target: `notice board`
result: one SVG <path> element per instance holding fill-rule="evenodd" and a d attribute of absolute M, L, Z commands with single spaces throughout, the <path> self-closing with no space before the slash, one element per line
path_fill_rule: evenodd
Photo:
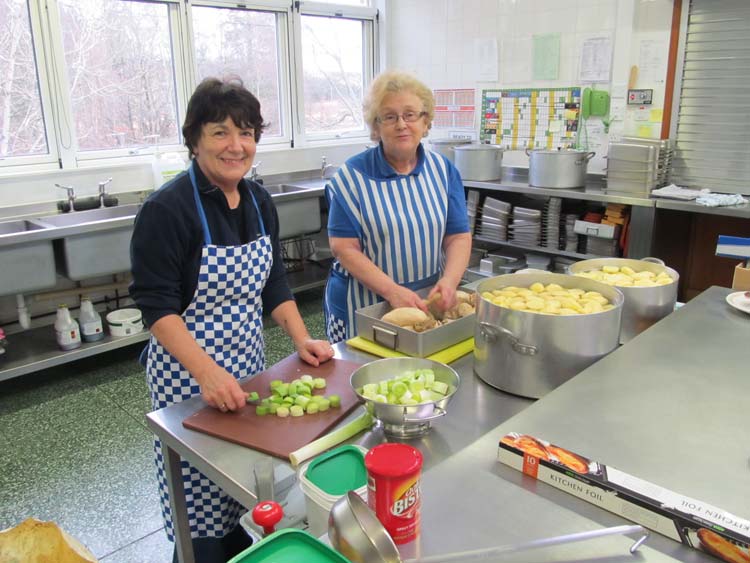
<path fill-rule="evenodd" d="M 519 150 L 539 148 L 553 149 L 559 147 L 570 147 L 575 145 L 579 124 L 581 93 L 580 87 L 561 87 L 555 88 L 503 89 L 482 90 L 482 104 L 480 137 L 481 141 L 501 146 L 507 150 Z"/>

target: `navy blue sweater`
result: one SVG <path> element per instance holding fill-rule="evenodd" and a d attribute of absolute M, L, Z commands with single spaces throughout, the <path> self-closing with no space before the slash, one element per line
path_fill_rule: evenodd
<path fill-rule="evenodd" d="M 142 312 L 146 324 L 150 326 L 163 316 L 182 313 L 189 305 L 196 290 L 204 236 L 193 193 L 189 176 L 186 171 L 148 197 L 137 214 L 130 250 L 133 279 L 129 292 Z M 270 312 L 283 302 L 293 299 L 287 280 L 280 246 L 278 216 L 271 197 L 262 186 L 244 179 L 240 186 L 241 201 L 237 209 L 231 210 L 222 191 L 210 183 L 196 163 L 195 172 L 200 196 L 214 245 L 227 246 L 244 244 L 261 237 L 257 214 L 248 190 L 252 190 L 262 215 L 266 233 L 271 236 L 273 251 L 273 265 L 262 295 L 264 311 Z"/>

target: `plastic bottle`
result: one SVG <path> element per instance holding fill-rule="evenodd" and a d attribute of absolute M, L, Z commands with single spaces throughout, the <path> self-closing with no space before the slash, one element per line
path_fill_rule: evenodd
<path fill-rule="evenodd" d="M 57 318 L 54 326 L 56 334 L 56 339 L 58 344 L 62 350 L 71 350 L 81 346 L 81 337 L 78 323 L 72 318 L 66 305 L 62 304 L 57 308 Z"/>
<path fill-rule="evenodd" d="M 160 154 L 157 145 L 152 162 L 152 169 L 154 184 L 154 189 L 158 189 L 171 180 L 185 169 L 185 162 L 181 156 L 177 153 L 172 152 L 170 153 Z"/>
<path fill-rule="evenodd" d="M 80 330 L 83 341 L 88 342 L 98 341 L 104 337 L 104 332 L 101 318 L 99 314 L 94 308 L 92 303 L 89 298 L 82 298 L 80 309 Z"/>

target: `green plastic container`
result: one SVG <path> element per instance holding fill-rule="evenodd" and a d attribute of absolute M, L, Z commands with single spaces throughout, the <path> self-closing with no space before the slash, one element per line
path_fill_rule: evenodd
<path fill-rule="evenodd" d="M 289 528 L 275 532 L 231 559 L 228 563 L 351 563 L 347 559 L 330 547 L 315 538 L 306 532 L 295 528 Z"/>
<path fill-rule="evenodd" d="M 367 485 L 367 474 L 364 462 L 364 455 L 361 449 L 353 445 L 343 445 L 315 458 L 308 466 L 305 475 L 306 479 L 326 494 L 334 496 L 340 496 L 345 494 L 350 490 L 355 490 Z"/>

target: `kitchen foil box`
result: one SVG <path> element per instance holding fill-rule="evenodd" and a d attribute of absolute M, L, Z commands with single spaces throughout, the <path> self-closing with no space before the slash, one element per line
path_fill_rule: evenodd
<path fill-rule="evenodd" d="M 688 546 L 710 554 L 729 563 L 750 561 L 750 521 L 703 502 L 672 491 L 532 436 L 510 433 L 500 439 L 498 453 L 499 461 L 534 478 L 616 514 Z"/>

